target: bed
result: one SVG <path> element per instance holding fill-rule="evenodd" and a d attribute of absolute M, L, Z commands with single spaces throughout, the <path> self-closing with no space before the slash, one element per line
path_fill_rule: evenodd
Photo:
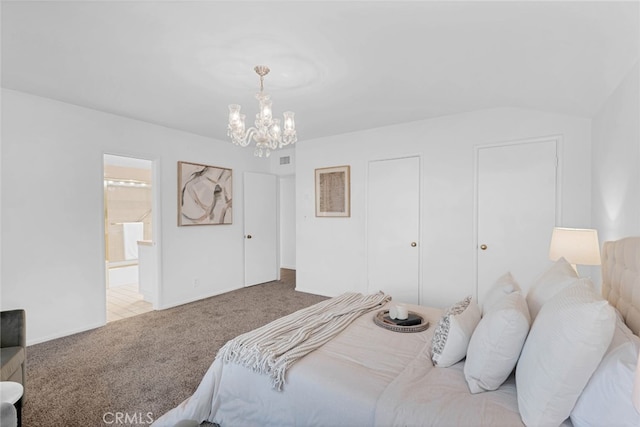
<path fill-rule="evenodd" d="M 182 420 L 209 421 L 223 426 L 403 426 L 424 425 L 445 426 L 600 425 L 640 425 L 640 416 L 631 403 L 633 375 L 640 344 L 640 236 L 603 244 L 603 298 L 596 294 L 590 281 L 579 277 L 563 258 L 542 274 L 526 296 L 508 272 L 498 280 L 481 308 L 468 298 L 447 310 L 413 305 L 407 307 L 431 323 L 427 330 L 415 333 L 400 333 L 382 328 L 372 321 L 378 312 L 392 307 L 393 301 L 387 302 L 357 317 L 331 339 L 290 366 L 281 389 L 274 387 L 273 379 L 246 366 L 216 358 L 194 394 L 155 422 L 154 426 L 173 426 Z M 461 361 L 455 354 L 461 344 L 464 348 Z M 442 329 L 447 329 L 446 341 L 441 345 Z"/>

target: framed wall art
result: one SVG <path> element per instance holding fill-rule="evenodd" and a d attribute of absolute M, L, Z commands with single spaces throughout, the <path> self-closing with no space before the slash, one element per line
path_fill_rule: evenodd
<path fill-rule="evenodd" d="M 339 166 L 333 167 L 315 169 L 315 195 L 316 217 L 350 217 L 350 166 Z"/>
<path fill-rule="evenodd" d="M 232 224 L 232 169 L 179 161 L 178 166 L 178 226 Z"/>

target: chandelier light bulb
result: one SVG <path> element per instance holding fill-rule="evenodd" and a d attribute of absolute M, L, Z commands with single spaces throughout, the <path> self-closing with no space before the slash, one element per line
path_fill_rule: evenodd
<path fill-rule="evenodd" d="M 237 125 L 240 119 L 240 112 L 241 106 L 236 104 L 233 104 L 229 105 L 229 112 L 230 110 L 229 117 L 229 123 L 232 124 Z"/>
<path fill-rule="evenodd" d="M 270 101 L 265 101 L 262 106 L 261 111 L 261 117 L 263 121 L 268 123 L 272 118 L 272 102 Z"/>
<path fill-rule="evenodd" d="M 280 118 L 273 118 L 272 103 L 268 94 L 264 93 L 264 76 L 268 74 L 270 70 L 267 66 L 259 65 L 253 69 L 260 77 L 260 91 L 256 95 L 259 105 L 259 111 L 256 115 L 254 126 L 245 129 L 245 115 L 240 113 L 241 106 L 236 104 L 229 105 L 229 119 L 227 133 L 233 144 L 245 147 L 253 141 L 257 144 L 253 154 L 260 157 L 264 156 L 269 157 L 272 150 L 278 149 L 290 144 L 294 144 L 297 140 L 297 134 L 295 128 L 294 113 L 290 111 L 285 112 L 282 131 Z"/>
<path fill-rule="evenodd" d="M 271 134 L 273 138 L 277 140 L 281 138 L 280 119 L 273 119 L 273 124 L 271 128 Z"/>
<path fill-rule="evenodd" d="M 238 123 L 237 128 L 239 132 L 244 133 L 245 131 L 245 120 L 246 116 L 244 114 L 240 114 Z"/>
<path fill-rule="evenodd" d="M 284 119 L 284 126 L 285 132 L 290 131 L 291 131 L 295 132 L 295 128 L 294 113 L 290 111 L 288 111 L 283 113 Z"/>

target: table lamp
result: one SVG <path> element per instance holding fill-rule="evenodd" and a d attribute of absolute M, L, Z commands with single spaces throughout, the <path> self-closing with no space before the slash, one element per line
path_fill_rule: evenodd
<path fill-rule="evenodd" d="M 563 257 L 570 263 L 577 272 L 576 264 L 587 265 L 600 265 L 601 261 L 597 230 L 593 229 L 583 229 L 554 227 L 550 246 L 549 257 L 553 262 Z"/>

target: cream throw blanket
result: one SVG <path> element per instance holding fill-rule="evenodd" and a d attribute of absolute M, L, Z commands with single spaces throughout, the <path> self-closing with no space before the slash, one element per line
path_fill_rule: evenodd
<path fill-rule="evenodd" d="M 259 328 L 239 336 L 226 343 L 216 355 L 216 359 L 221 358 L 225 362 L 233 362 L 249 368 L 256 372 L 271 375 L 274 389 L 281 390 L 284 384 L 286 370 L 298 360 L 327 342 L 347 327 L 350 323 L 363 314 L 380 307 L 391 300 L 391 296 L 379 292 L 371 295 L 364 295 L 357 293 L 349 293 L 324 301 L 281 318 Z"/>

